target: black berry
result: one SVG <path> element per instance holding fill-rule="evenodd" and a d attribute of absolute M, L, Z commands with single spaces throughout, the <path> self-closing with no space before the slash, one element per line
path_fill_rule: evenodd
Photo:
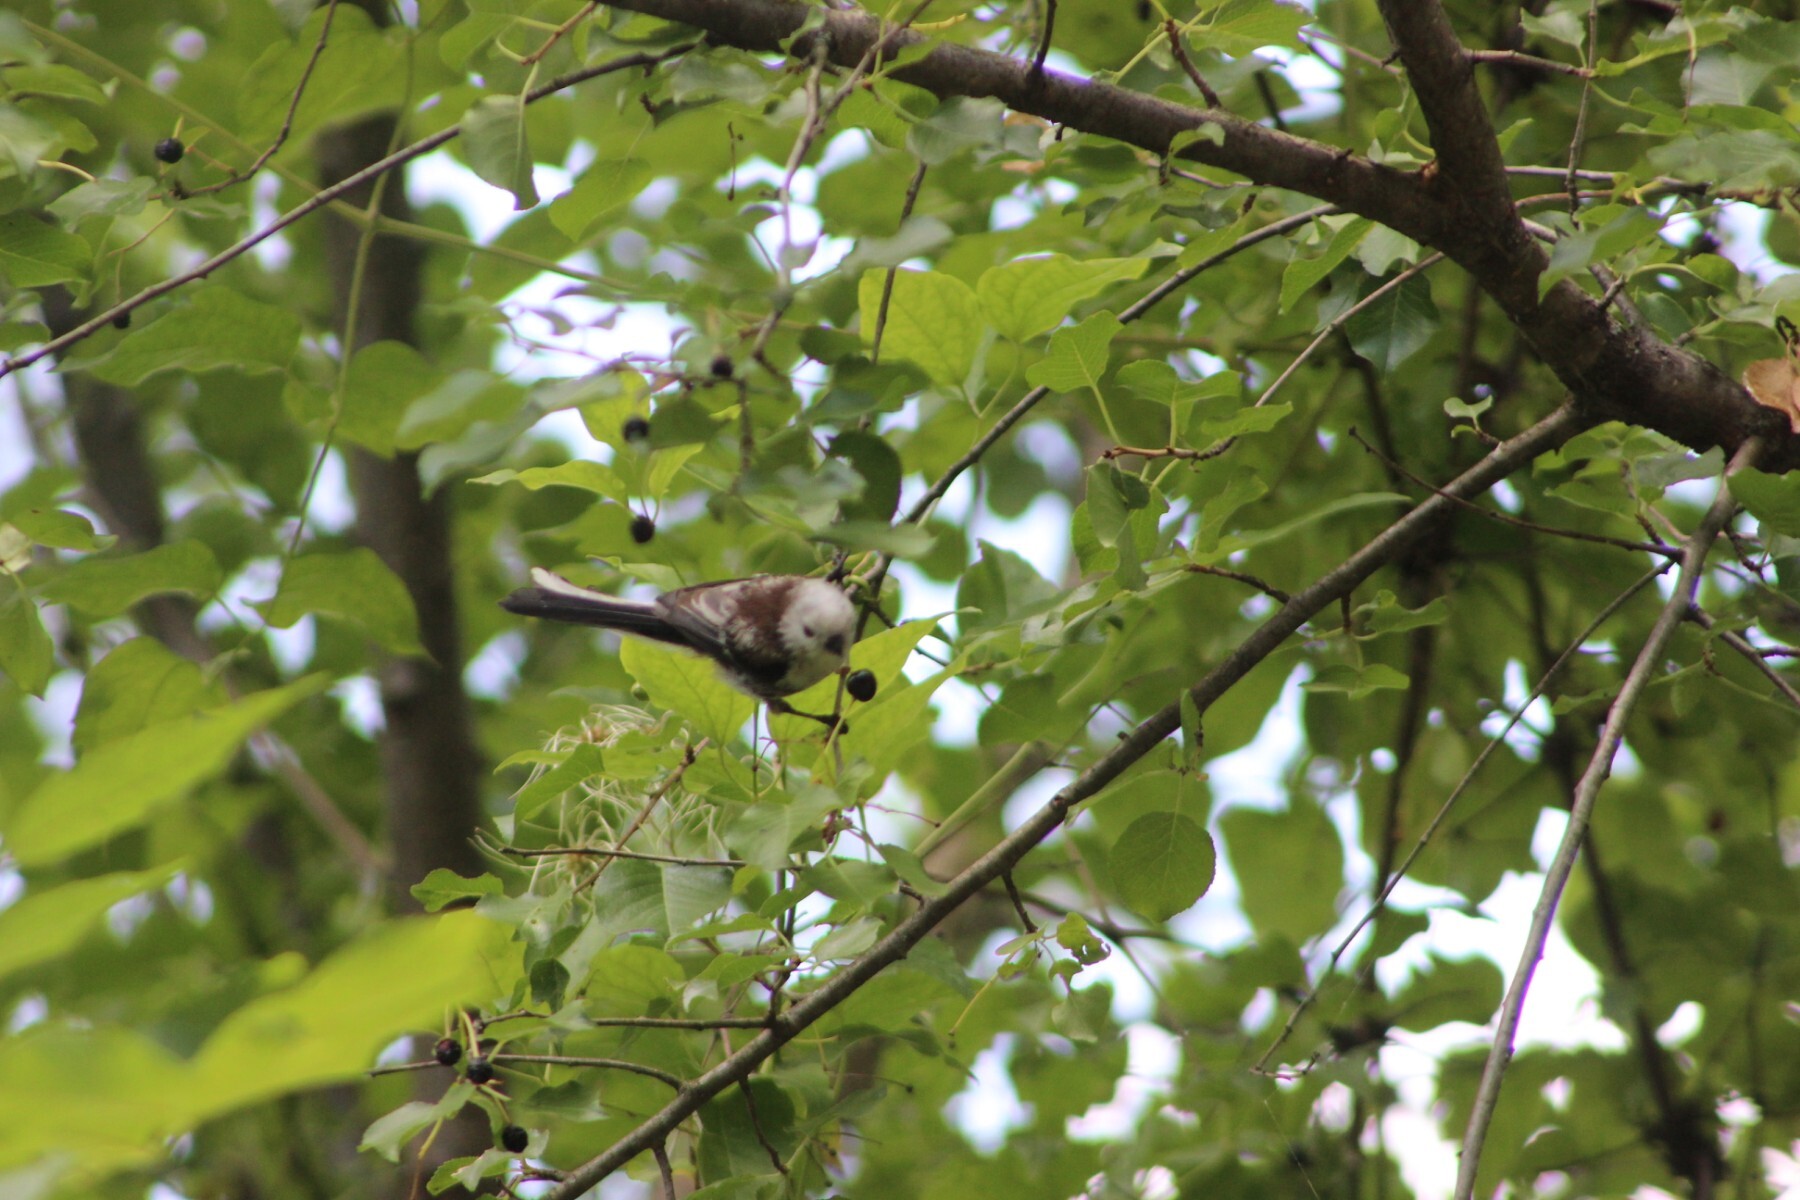
<path fill-rule="evenodd" d="M 115 329 L 123 330 L 129 328 L 131 321 L 131 314 L 127 312 L 114 317 L 111 323 Z"/>
<path fill-rule="evenodd" d="M 636 514 L 630 524 L 630 534 L 634 542 L 640 545 L 646 544 L 652 540 L 656 531 L 655 521 L 647 514 Z"/>
<path fill-rule="evenodd" d="M 167 137 L 157 142 L 153 149 L 153 155 L 157 160 L 166 164 L 174 164 L 180 162 L 184 155 L 187 148 L 180 139 L 173 137 Z"/>
<path fill-rule="evenodd" d="M 711 360 L 710 367 L 711 374 L 717 379 L 728 379 L 732 377 L 734 369 L 733 361 L 729 355 L 720 353 Z"/>
<path fill-rule="evenodd" d="M 452 1038 L 446 1037 L 441 1039 L 435 1044 L 433 1055 L 436 1062 L 444 1066 L 451 1066 L 458 1062 L 462 1054 L 462 1048 L 459 1042 Z"/>
<path fill-rule="evenodd" d="M 468 1060 L 465 1069 L 465 1076 L 471 1082 L 478 1085 L 483 1085 L 493 1080 L 495 1076 L 495 1069 L 490 1059 L 481 1055 L 473 1055 Z"/>
<path fill-rule="evenodd" d="M 511 1153 L 520 1153 L 525 1150 L 529 1142 L 529 1134 L 526 1129 L 517 1125 L 507 1125 L 500 1132 L 499 1138 L 501 1147 Z"/>
<path fill-rule="evenodd" d="M 873 698 L 877 689 L 877 681 L 873 672 L 867 669 L 858 669 L 850 673 L 846 679 L 846 690 L 850 696 L 859 701 L 866 702 Z"/>
<path fill-rule="evenodd" d="M 634 415 L 629 417 L 623 422 L 621 431 L 624 439 L 629 442 L 637 442 L 647 439 L 650 435 L 651 430 L 649 421 L 641 415 Z"/>

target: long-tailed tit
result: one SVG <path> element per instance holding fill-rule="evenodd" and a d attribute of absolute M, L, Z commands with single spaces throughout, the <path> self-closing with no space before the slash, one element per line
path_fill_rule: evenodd
<path fill-rule="evenodd" d="M 623 599 L 580 586 L 542 568 L 531 569 L 532 587 L 517 589 L 499 603 L 511 613 L 613 629 L 688 648 L 715 661 L 725 682 L 776 710 L 832 723 L 834 718 L 798 713 L 783 700 L 846 668 L 856 626 L 856 610 L 841 587 L 822 578 L 788 575 L 764 575 L 679 588 L 647 601 Z"/>

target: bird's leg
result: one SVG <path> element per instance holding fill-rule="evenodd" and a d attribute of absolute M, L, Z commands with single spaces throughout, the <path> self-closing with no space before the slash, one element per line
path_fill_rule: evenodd
<path fill-rule="evenodd" d="M 795 709 L 779 698 L 770 698 L 764 702 L 771 712 L 802 717 L 816 721 L 826 726 L 828 731 L 836 729 L 841 733 L 847 733 L 850 726 L 835 715 L 825 715 L 810 713 Z"/>

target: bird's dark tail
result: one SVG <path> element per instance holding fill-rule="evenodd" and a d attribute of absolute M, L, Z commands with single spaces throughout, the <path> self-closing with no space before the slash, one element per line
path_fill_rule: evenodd
<path fill-rule="evenodd" d="M 517 589 L 499 602 L 501 607 L 516 614 L 550 620 L 614 629 L 682 646 L 689 645 L 688 639 L 672 626 L 652 604 L 613 597 L 581 587 L 538 567 L 531 572 L 535 586 Z"/>

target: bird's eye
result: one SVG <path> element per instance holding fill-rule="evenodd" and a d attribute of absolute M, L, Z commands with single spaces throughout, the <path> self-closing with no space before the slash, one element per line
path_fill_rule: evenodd
<path fill-rule="evenodd" d="M 809 626 L 803 626 L 803 635 L 809 638 L 813 637 L 815 633 L 814 629 Z"/>
<path fill-rule="evenodd" d="M 840 655 L 844 653 L 845 647 L 845 640 L 843 634 L 835 634 L 825 640 L 824 647 L 828 652 L 834 655 Z"/>

